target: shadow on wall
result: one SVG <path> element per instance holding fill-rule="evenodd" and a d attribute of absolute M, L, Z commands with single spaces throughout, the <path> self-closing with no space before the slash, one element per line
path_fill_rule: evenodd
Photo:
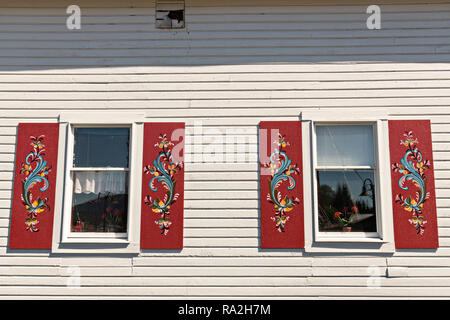
<path fill-rule="evenodd" d="M 450 4 L 434 5 L 415 5 L 413 10 L 399 6 L 382 6 L 381 29 L 370 30 L 367 26 L 367 6 L 347 6 L 287 7 L 259 8 L 243 7 L 241 13 L 226 8 L 208 13 L 192 9 L 186 13 L 186 29 L 156 29 L 154 22 L 154 8 L 117 8 L 117 12 L 102 13 L 100 8 L 82 10 L 80 20 L 80 29 L 69 29 L 66 24 L 68 16 L 63 9 L 38 9 L 32 16 L 26 9 L 13 11 L 14 16 L 7 16 L 7 11 L 1 13 L 0 36 L 0 71 L 113 67 L 178 66 L 321 63 L 390 62 L 408 63 L 419 62 L 450 62 Z"/>

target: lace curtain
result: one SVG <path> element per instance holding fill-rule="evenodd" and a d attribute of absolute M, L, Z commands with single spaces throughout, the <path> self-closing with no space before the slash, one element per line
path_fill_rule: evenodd
<path fill-rule="evenodd" d="M 123 171 L 79 171 L 74 173 L 74 193 L 80 194 L 83 193 L 94 193 L 96 194 L 109 192 L 115 194 L 125 194 L 127 190 L 126 191 L 127 181 L 127 172 Z"/>

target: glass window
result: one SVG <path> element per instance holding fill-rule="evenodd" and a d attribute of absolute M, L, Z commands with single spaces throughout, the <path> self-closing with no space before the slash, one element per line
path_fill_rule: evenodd
<path fill-rule="evenodd" d="M 130 128 L 101 128 L 74 128 L 74 157 L 72 171 L 73 191 L 71 221 L 71 232 L 80 232 L 125 233 L 127 229 L 128 203 L 129 149 Z"/>
<path fill-rule="evenodd" d="M 113 167 L 128 168 L 129 154 L 129 138 L 130 132 L 129 128 L 122 128 L 74 128 L 74 139 L 75 137 L 73 164 L 74 167 Z"/>
<path fill-rule="evenodd" d="M 317 143 L 317 162 L 316 171 L 318 203 L 318 218 L 319 232 L 356 232 L 373 233 L 377 232 L 376 211 L 374 142 L 373 137 L 373 126 L 369 125 L 316 125 Z"/>
<path fill-rule="evenodd" d="M 370 125 L 329 125 L 325 126 L 316 126 L 317 146 L 317 164 L 320 166 L 367 166 L 374 167 L 373 129 Z"/>

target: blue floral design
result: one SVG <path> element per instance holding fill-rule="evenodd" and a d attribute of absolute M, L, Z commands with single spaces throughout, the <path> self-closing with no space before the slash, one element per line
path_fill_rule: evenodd
<path fill-rule="evenodd" d="M 279 187 L 283 182 L 290 182 L 286 190 L 293 190 L 296 186 L 296 182 L 293 176 L 295 174 L 299 174 L 300 171 L 296 164 L 294 165 L 284 150 L 290 144 L 285 139 L 285 135 L 280 134 L 278 141 L 276 141 L 278 148 L 271 153 L 270 159 L 270 163 L 264 165 L 271 170 L 271 177 L 268 181 L 269 185 L 269 193 L 267 197 L 267 200 L 274 205 L 275 213 L 271 219 L 276 223 L 275 227 L 280 232 L 284 232 L 286 227 L 287 222 L 289 219 L 288 213 L 300 202 L 298 198 L 294 197 L 290 198 L 288 196 L 282 197 Z"/>
<path fill-rule="evenodd" d="M 417 231 L 417 234 L 423 234 L 424 232 L 426 221 L 423 216 L 423 208 L 424 204 L 429 197 L 429 193 L 427 193 L 427 180 L 425 175 L 425 171 L 430 168 L 430 163 L 428 160 L 424 160 L 422 154 L 417 147 L 418 139 L 414 138 L 412 131 L 404 133 L 405 140 L 401 140 L 401 144 L 407 147 L 404 156 L 400 159 L 400 163 L 396 163 L 392 165 L 393 171 L 403 175 L 399 178 L 398 184 L 401 189 L 406 191 L 410 189 L 405 185 L 407 181 L 411 181 L 417 188 L 416 197 L 409 196 L 405 198 L 402 194 L 397 194 L 395 198 L 395 202 L 400 204 L 405 210 L 413 215 L 409 221 Z"/>
<path fill-rule="evenodd" d="M 25 222 L 27 231 L 36 232 L 40 230 L 38 226 L 39 222 L 37 218 L 38 214 L 42 213 L 44 210 L 49 209 L 49 205 L 47 204 L 48 198 L 41 199 L 39 196 L 33 202 L 33 195 L 31 191 L 34 185 L 41 183 L 45 184 L 39 189 L 42 193 L 47 190 L 49 186 L 49 182 L 46 177 L 49 173 L 51 168 L 47 166 L 47 162 L 43 157 L 45 149 L 43 142 L 44 137 L 43 135 L 38 137 L 30 136 L 32 148 L 34 149 L 26 156 L 25 161 L 22 165 L 20 173 L 26 176 L 22 183 L 22 195 L 21 195 L 23 204 L 27 212 L 27 217 Z"/>
<path fill-rule="evenodd" d="M 161 234 L 165 235 L 169 232 L 170 226 L 172 223 L 169 219 L 171 206 L 175 203 L 179 195 L 175 190 L 176 184 L 175 175 L 182 167 L 182 163 L 174 163 L 170 148 L 174 144 L 168 140 L 166 133 L 159 136 L 160 141 L 154 145 L 160 149 L 157 159 L 153 160 L 152 165 L 148 165 L 144 167 L 144 173 L 153 175 L 149 183 L 149 187 L 152 192 L 157 192 L 159 189 L 154 184 L 155 181 L 162 184 L 166 191 L 165 195 L 163 199 L 157 198 L 153 200 L 148 194 L 144 199 L 145 204 L 151 207 L 154 213 L 159 214 L 159 218 L 155 222 L 161 230 Z"/>

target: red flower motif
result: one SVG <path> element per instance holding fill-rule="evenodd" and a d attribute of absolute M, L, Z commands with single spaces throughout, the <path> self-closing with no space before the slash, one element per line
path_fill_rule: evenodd
<path fill-rule="evenodd" d="M 335 212 L 334 216 L 335 218 L 339 218 L 342 213 L 340 212 Z"/>
<path fill-rule="evenodd" d="M 82 232 L 84 225 L 84 223 L 80 221 L 77 221 L 76 225 L 74 229 L 75 229 L 75 232 Z"/>

